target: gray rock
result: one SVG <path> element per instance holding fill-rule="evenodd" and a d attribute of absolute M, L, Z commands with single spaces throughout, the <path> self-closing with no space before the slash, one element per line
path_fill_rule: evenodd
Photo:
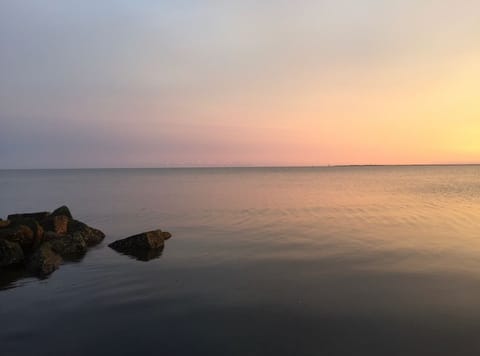
<path fill-rule="evenodd" d="M 5 267 L 13 265 L 20 264 L 24 262 L 24 255 L 23 251 L 21 247 L 18 243 L 2 239 L 0 242 L 0 267 Z"/>

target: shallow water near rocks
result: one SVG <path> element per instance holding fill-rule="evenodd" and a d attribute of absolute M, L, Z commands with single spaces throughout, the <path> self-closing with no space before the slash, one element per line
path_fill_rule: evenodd
<path fill-rule="evenodd" d="M 480 166 L 408 167 L 253 168 L 90 170 L 40 170 L 0 171 L 0 218 L 14 212 L 50 210 L 67 203 L 76 218 L 105 232 L 107 238 L 79 261 L 67 263 L 47 279 L 41 280 L 23 275 L 21 271 L 0 271 L 0 355 L 102 355 L 106 354 L 189 355 L 480 355 Z M 160 254 L 144 261 L 119 254 L 106 246 L 114 240 L 158 227 L 174 234 Z"/>

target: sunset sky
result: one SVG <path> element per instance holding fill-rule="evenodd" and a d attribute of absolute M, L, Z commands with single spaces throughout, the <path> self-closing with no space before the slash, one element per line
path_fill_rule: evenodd
<path fill-rule="evenodd" d="M 129 1 L 1 0 L 0 8 L 0 168 L 41 168 L 284 165 L 451 163 L 480 163 L 480 2 L 476 0 L 424 0 L 228 1 Z"/>

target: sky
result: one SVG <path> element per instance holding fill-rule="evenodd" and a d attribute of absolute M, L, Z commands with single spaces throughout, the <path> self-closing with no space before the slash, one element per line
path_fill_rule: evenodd
<path fill-rule="evenodd" d="M 480 163 L 480 2 L 476 0 L 317 0 L 168 1 L 152 0 L 1 0 L 0 5 L 0 168 L 174 167 L 179 166 L 297 166 L 351 164 L 413 164 Z"/>

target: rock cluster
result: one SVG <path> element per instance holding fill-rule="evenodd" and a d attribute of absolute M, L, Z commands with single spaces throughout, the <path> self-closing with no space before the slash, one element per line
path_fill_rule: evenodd
<path fill-rule="evenodd" d="M 57 269 L 64 259 L 77 259 L 86 253 L 89 247 L 99 243 L 105 238 L 104 233 L 85 224 L 73 218 L 68 207 L 63 206 L 51 212 L 43 212 L 16 214 L 9 215 L 6 220 L 0 220 L 0 268 L 18 265 L 26 267 L 31 272 L 40 276 L 45 276 Z"/>
<path fill-rule="evenodd" d="M 163 249 L 165 240 L 167 240 L 171 237 L 171 233 L 158 230 L 154 230 L 131 236 L 114 242 L 108 246 L 121 253 L 132 256 L 142 261 L 147 261 L 160 256 Z"/>

